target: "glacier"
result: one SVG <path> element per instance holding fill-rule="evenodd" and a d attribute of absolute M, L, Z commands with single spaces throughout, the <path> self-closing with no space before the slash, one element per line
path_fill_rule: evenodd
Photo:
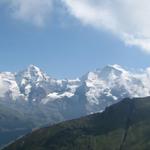
<path fill-rule="evenodd" d="M 131 98 L 136 97 L 143 97 L 150 96 L 150 68 L 135 70 L 131 70 L 123 68 L 119 65 L 115 64 L 116 65 L 108 65 L 103 68 L 91 71 L 80 77 L 76 79 L 57 79 L 49 76 L 40 69 L 34 65 L 30 65 L 27 69 L 16 73 L 6 72 L 0 72 L 0 103 L 16 110 L 22 113 L 27 117 L 35 121 L 35 125 L 36 124 L 42 125 L 51 123 L 51 124 L 70 119 L 76 118 L 90 114 L 104 111 L 106 107 L 118 102 L 124 98 L 129 97 Z"/>

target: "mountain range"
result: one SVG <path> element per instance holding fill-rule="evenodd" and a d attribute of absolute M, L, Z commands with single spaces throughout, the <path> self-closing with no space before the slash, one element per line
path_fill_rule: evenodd
<path fill-rule="evenodd" d="M 16 73 L 6 72 L 1 72 L 0 75 L 0 130 L 0 139 L 3 139 L 4 135 L 6 136 L 6 141 L 0 140 L 0 145 L 5 144 L 23 134 L 27 133 L 33 129 L 39 127 L 57 123 L 63 121 L 81 117 L 91 114 L 104 111 L 106 107 L 110 106 L 118 102 L 127 97 L 131 98 L 134 97 L 145 97 L 150 95 L 150 68 L 143 70 L 137 70 L 139 71 L 125 69 L 118 65 L 108 65 L 101 69 L 89 72 L 82 76 L 78 78 L 73 80 L 67 79 L 60 80 L 49 76 L 40 69 L 34 65 L 30 65 L 27 69 Z"/>

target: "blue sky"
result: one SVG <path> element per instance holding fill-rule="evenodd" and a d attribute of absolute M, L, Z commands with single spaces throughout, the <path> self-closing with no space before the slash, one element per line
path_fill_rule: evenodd
<path fill-rule="evenodd" d="M 89 71 L 98 68 L 100 68 L 108 64 L 119 64 L 126 67 L 131 68 L 144 68 L 150 66 L 150 56 L 148 52 L 149 48 L 142 47 L 138 44 L 125 44 L 118 33 L 117 34 L 104 27 L 100 28 L 97 24 L 96 27 L 87 22 L 87 24 L 79 18 L 61 10 L 57 11 L 56 8 L 53 14 L 47 14 L 48 18 L 46 22 L 43 19 L 40 23 L 29 18 L 17 18 L 13 16 L 8 8 L 8 4 L 4 4 L 0 4 L 0 67 L 0 71 L 11 71 L 13 72 L 21 70 L 25 68 L 30 64 L 36 65 L 46 72 L 50 75 L 57 78 L 74 78 L 80 76 Z M 34 15 L 31 16 L 34 18 Z"/>

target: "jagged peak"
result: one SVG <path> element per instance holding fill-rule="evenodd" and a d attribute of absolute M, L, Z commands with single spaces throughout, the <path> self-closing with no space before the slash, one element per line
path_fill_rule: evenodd
<path fill-rule="evenodd" d="M 113 68 L 118 70 L 123 71 L 125 70 L 122 66 L 117 64 L 112 64 L 114 65 L 107 65 Z"/>
<path fill-rule="evenodd" d="M 30 64 L 28 67 L 28 69 L 40 70 L 40 68 L 33 64 Z"/>
<path fill-rule="evenodd" d="M 42 77 L 44 74 L 41 69 L 36 66 L 31 64 L 32 65 L 28 65 L 30 66 L 25 70 L 32 76 L 37 76 Z"/>
<path fill-rule="evenodd" d="M 114 70 L 122 72 L 126 72 L 126 68 L 125 70 L 121 65 L 115 64 L 111 65 L 109 65 L 105 66 L 102 70 L 106 68 L 110 70 Z"/>
<path fill-rule="evenodd" d="M 21 79 L 25 78 L 31 80 L 35 81 L 39 81 L 48 80 L 49 78 L 40 68 L 32 64 L 27 67 L 27 68 L 20 72 L 15 75 Z"/>
<path fill-rule="evenodd" d="M 113 64 L 115 65 L 108 65 L 103 68 L 99 70 L 98 71 L 100 75 L 107 76 L 111 73 L 113 72 L 114 74 L 119 75 L 124 74 L 128 74 L 128 71 L 121 66 L 117 64 Z"/>

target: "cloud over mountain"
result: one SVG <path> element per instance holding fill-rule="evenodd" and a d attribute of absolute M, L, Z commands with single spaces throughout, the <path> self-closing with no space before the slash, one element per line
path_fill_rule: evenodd
<path fill-rule="evenodd" d="M 150 1 L 146 0 L 140 1 L 142 0 L 128 0 L 124 1 L 118 0 L 63 0 L 63 1 L 66 5 L 70 14 L 77 18 L 78 19 L 85 25 L 90 25 L 98 29 L 103 30 L 103 29 L 111 32 L 121 39 L 125 44 L 130 45 L 138 46 L 139 47 L 147 52 L 150 52 L 150 19 L 149 21 L 150 15 Z"/>
<path fill-rule="evenodd" d="M 40 27 L 45 25 L 46 20 L 50 17 L 52 10 L 52 0 L 9 0 L 5 1 L 2 1 L 8 4 L 10 12 L 12 16 L 13 17 L 17 19 L 21 20 L 25 22 L 29 22 L 35 25 Z"/>
<path fill-rule="evenodd" d="M 0 3 L 7 3 L 7 6 L 9 6 L 11 15 L 15 18 L 21 20 L 25 22 L 29 22 L 37 26 L 41 26 L 45 25 L 46 21 L 50 18 L 52 14 L 52 10 L 56 11 L 59 9 L 66 9 L 68 13 L 64 15 L 69 14 L 78 20 L 84 25 L 88 25 L 93 27 L 99 30 L 104 30 L 111 33 L 119 39 L 123 41 L 127 45 L 132 46 L 136 46 L 140 48 L 146 52 L 150 53 L 150 27 L 149 29 L 150 23 L 150 0 L 128 0 L 124 1 L 120 0 L 59 0 L 61 1 L 55 0 L 2 0 Z M 59 8 L 56 7 L 59 5 Z"/>

